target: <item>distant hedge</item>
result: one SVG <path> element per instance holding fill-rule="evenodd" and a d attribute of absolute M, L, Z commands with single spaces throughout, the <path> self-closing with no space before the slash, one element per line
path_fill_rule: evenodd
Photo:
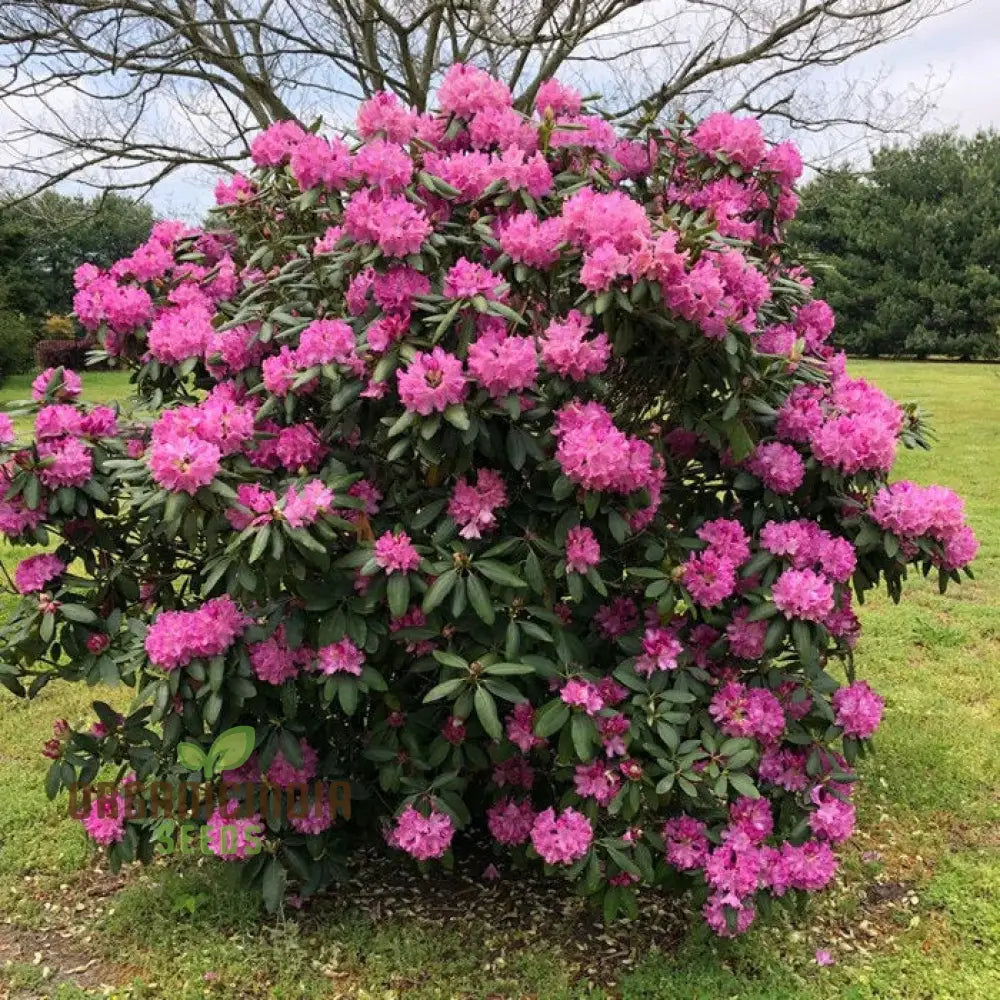
<path fill-rule="evenodd" d="M 811 266 L 817 278 L 817 295 L 828 300 L 837 314 L 836 344 L 849 352 L 863 356 L 916 357 L 940 356 L 967 360 L 1000 358 L 1000 135 L 994 132 L 965 138 L 951 134 L 929 135 L 910 148 L 885 148 L 874 154 L 871 172 L 862 175 L 845 169 L 816 178 L 802 190 L 802 206 L 788 238 L 798 252 L 817 257 L 826 267 Z"/>

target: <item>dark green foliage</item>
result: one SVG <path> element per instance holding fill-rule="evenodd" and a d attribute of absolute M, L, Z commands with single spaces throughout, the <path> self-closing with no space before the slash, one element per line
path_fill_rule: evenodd
<path fill-rule="evenodd" d="M 37 337 L 34 327 L 26 317 L 12 310 L 0 308 L 0 379 L 10 374 L 28 371 L 32 365 L 34 347 Z"/>
<path fill-rule="evenodd" d="M 49 192 L 21 204 L 6 206 L 0 197 L 0 307 L 21 314 L 37 328 L 44 316 L 71 312 L 74 291 L 73 272 L 81 263 L 88 262 L 104 267 L 129 254 L 148 237 L 154 218 L 149 206 L 112 194 L 86 199 Z"/>
<path fill-rule="evenodd" d="M 825 267 L 815 267 L 819 296 L 827 299 L 837 314 L 836 343 L 854 355 L 926 357 L 930 355 L 967 359 L 1000 358 L 1000 134 L 982 133 L 971 139 L 949 134 L 926 136 L 911 148 L 885 148 L 874 154 L 871 172 L 863 176 L 845 169 L 815 179 L 804 190 L 802 207 L 788 237 L 800 252 L 816 256 Z"/>

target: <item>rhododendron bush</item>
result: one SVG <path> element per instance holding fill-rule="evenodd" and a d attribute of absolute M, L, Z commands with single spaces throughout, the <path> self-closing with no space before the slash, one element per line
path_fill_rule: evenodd
<path fill-rule="evenodd" d="M 284 786 L 321 779 L 351 782 L 349 819 L 314 801 L 308 815 L 248 816 L 265 824 L 263 853 L 242 863 L 273 905 L 286 883 L 307 896 L 337 877 L 352 847 L 374 843 L 427 864 L 466 848 L 571 881 L 610 915 L 635 912 L 640 886 L 693 887 L 709 925 L 723 935 L 745 930 L 763 902 L 825 887 L 854 824 L 854 763 L 882 717 L 883 699 L 853 674 L 854 600 L 881 583 L 897 599 L 908 567 L 939 574 L 942 590 L 976 554 L 961 500 L 943 488 L 886 482 L 898 446 L 924 444 L 919 415 L 845 372 L 844 358 L 826 346 L 835 318 L 782 248 L 802 162 L 790 144 L 767 145 L 756 122 L 719 114 L 626 138 L 556 81 L 543 86 L 531 117 L 514 110 L 507 87 L 475 69 L 455 65 L 442 80 L 438 112 L 418 115 L 384 94 L 361 106 L 354 135 L 330 139 L 285 122 L 254 140 L 252 173 L 219 184 L 212 230 L 160 222 L 146 244 L 105 273 L 85 264 L 77 273 L 76 314 L 112 358 L 132 369 L 137 397 L 128 408 L 86 405 L 76 373 L 50 369 L 33 386 L 34 438 L 21 441 L 3 424 L 6 480 L 0 523 L 9 540 L 48 547 L 18 565 L 9 583 L 24 597 L 7 630 L 0 681 L 33 694 L 53 678 L 135 687 L 135 706 L 121 717 L 99 701 L 97 719 L 57 727 L 48 791 L 110 773 L 132 782 L 196 779 L 177 756 L 181 740 L 206 747 L 230 726 L 255 727 L 255 754 L 229 780 Z M 86 824 L 116 863 L 150 857 L 157 822 L 95 807 Z M 214 831 L 228 817 L 198 814 Z"/>

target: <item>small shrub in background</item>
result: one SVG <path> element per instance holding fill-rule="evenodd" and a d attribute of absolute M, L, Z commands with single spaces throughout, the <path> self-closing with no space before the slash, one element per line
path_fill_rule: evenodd
<path fill-rule="evenodd" d="M 58 340 L 66 340 L 74 337 L 76 329 L 72 316 L 59 314 L 49 314 L 43 322 L 43 330 L 45 337 Z"/>
<path fill-rule="evenodd" d="M 556 81 L 542 87 L 533 116 L 516 113 L 506 86 L 467 66 L 454 66 L 441 85 L 439 112 L 418 115 L 383 93 L 360 108 L 357 144 L 277 123 L 253 143 L 254 173 L 218 185 L 218 229 L 207 233 L 169 222 L 113 270 L 79 269 L 76 315 L 133 372 L 138 402 L 157 413 L 150 425 L 80 402 L 79 376 L 56 367 L 34 382 L 35 439 L 9 443 L 0 525 L 11 540 L 55 543 L 17 568 L 12 581 L 24 600 L 6 629 L 0 679 L 12 692 L 34 694 L 54 679 L 133 685 L 138 705 L 123 718 L 98 702 L 93 726 L 60 724 L 50 745 L 49 794 L 112 765 L 121 777 L 178 782 L 224 730 L 253 726 L 254 755 L 227 779 L 308 790 L 313 779 L 351 781 L 351 818 L 336 817 L 322 804 L 243 818 L 236 843 L 220 846 L 230 807 L 202 809 L 210 843 L 276 906 L 287 883 L 308 896 L 339 876 L 352 848 L 375 841 L 424 863 L 450 861 L 458 837 L 484 838 L 503 862 L 566 878 L 610 915 L 636 912 L 639 885 L 694 887 L 710 926 L 723 935 L 745 930 L 760 905 L 825 887 L 854 824 L 854 764 L 882 717 L 883 700 L 849 671 L 858 628 L 851 601 L 882 582 L 897 600 L 910 567 L 952 582 L 977 549 L 959 499 L 945 489 L 885 483 L 898 446 L 924 443 L 918 413 L 849 375 L 828 343 L 834 316 L 781 244 L 802 162 L 789 144 L 768 147 L 757 123 L 722 114 L 625 139 Z M 157 820 L 127 817 L 122 798 L 94 808 L 85 823 L 115 864 L 152 857 Z M 265 832 L 264 851 L 250 858 L 251 825 Z M 846 661 L 847 685 L 831 668 Z"/>
<path fill-rule="evenodd" d="M 39 341 L 36 345 L 34 351 L 35 366 L 40 369 L 63 367 L 76 369 L 83 368 L 86 363 L 88 352 L 94 348 L 95 342 L 91 339 L 77 339 L 47 339 Z"/>

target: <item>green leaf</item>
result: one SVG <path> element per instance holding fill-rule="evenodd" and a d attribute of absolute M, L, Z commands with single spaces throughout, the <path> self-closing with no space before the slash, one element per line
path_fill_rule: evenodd
<path fill-rule="evenodd" d="M 729 784 L 740 794 L 755 799 L 760 798 L 760 794 L 753 782 L 744 772 L 734 772 L 728 774 Z"/>
<path fill-rule="evenodd" d="M 507 566 L 492 560 L 481 559 L 474 562 L 474 568 L 492 581 L 503 586 L 519 588 L 524 588 L 528 585 L 511 570 Z"/>
<path fill-rule="evenodd" d="M 469 665 L 465 659 L 451 652 L 442 650 L 435 650 L 433 653 L 434 658 L 442 664 L 456 669 L 466 671 Z"/>
<path fill-rule="evenodd" d="M 402 617 L 406 612 L 409 604 L 410 590 L 410 584 L 408 575 L 404 573 L 393 573 L 388 577 L 387 588 L 387 595 L 391 614 L 395 617 Z"/>
<path fill-rule="evenodd" d="M 536 671 L 530 664 L 524 663 L 502 662 L 487 666 L 482 672 L 486 675 L 501 676 L 524 675 L 532 674 Z"/>
<path fill-rule="evenodd" d="M 586 714 L 578 713 L 572 716 L 571 731 L 572 740 L 577 756 L 584 761 L 590 761 L 592 754 L 592 747 L 596 734 L 593 723 Z"/>
<path fill-rule="evenodd" d="M 456 569 L 449 569 L 440 575 L 428 589 L 424 597 L 422 605 L 422 610 L 425 614 L 429 613 L 439 606 L 451 592 L 455 585 L 458 575 Z"/>
<path fill-rule="evenodd" d="M 434 686 L 424 697 L 423 702 L 428 703 L 442 699 L 458 693 L 467 682 L 467 678 L 455 678 L 440 683 Z"/>
<path fill-rule="evenodd" d="M 541 738 L 546 738 L 551 736 L 562 728 L 570 717 L 569 707 L 559 698 L 555 698 L 546 703 L 536 714 L 534 724 L 534 734 Z"/>
<path fill-rule="evenodd" d="M 357 707 L 358 701 L 358 686 L 356 680 L 342 677 L 338 686 L 338 696 L 340 704 L 345 713 L 349 716 L 353 715 Z"/>
<path fill-rule="evenodd" d="M 464 431 L 468 430 L 471 426 L 469 417 L 465 407 L 457 404 L 453 404 L 444 411 L 444 419 L 450 424 L 459 430 Z"/>
<path fill-rule="evenodd" d="M 743 423 L 738 420 L 726 422 L 725 427 L 734 461 L 739 462 L 743 461 L 754 450 L 754 443 Z"/>
<path fill-rule="evenodd" d="M 474 705 L 477 716 L 485 731 L 494 739 L 501 739 L 503 731 L 500 723 L 494 698 L 485 688 L 480 686 L 476 688 L 474 698 Z"/>
<path fill-rule="evenodd" d="M 255 562 L 264 552 L 268 544 L 270 537 L 270 526 L 265 526 L 258 529 L 252 545 L 248 561 L 250 563 Z"/>
<path fill-rule="evenodd" d="M 255 742 L 255 732 L 252 726 L 237 726 L 222 733 L 213 743 L 207 755 L 208 763 L 206 770 L 206 777 L 239 767 L 248 759 L 253 751 Z"/>
<path fill-rule="evenodd" d="M 262 883 L 262 892 L 263 900 L 268 911 L 273 913 L 277 910 L 283 899 L 286 879 L 286 873 L 277 856 L 272 856 L 265 866 Z"/>
<path fill-rule="evenodd" d="M 62 604 L 59 609 L 60 614 L 65 618 L 71 621 L 87 624 L 93 623 L 97 621 L 97 615 L 92 611 L 84 606 L 73 604 Z"/>
<path fill-rule="evenodd" d="M 506 443 L 506 448 L 508 457 L 514 469 L 519 470 L 522 468 L 526 459 L 527 451 L 523 435 L 516 427 L 511 427 L 507 434 Z"/>
<path fill-rule="evenodd" d="M 527 581 L 533 591 L 537 594 L 541 595 L 544 590 L 544 579 L 540 561 L 535 551 L 530 549 L 525 561 L 524 570 Z"/>
<path fill-rule="evenodd" d="M 477 614 L 485 624 L 490 625 L 495 621 L 495 611 L 489 594 L 485 586 L 478 577 L 471 575 L 466 580 L 468 598 Z"/>

